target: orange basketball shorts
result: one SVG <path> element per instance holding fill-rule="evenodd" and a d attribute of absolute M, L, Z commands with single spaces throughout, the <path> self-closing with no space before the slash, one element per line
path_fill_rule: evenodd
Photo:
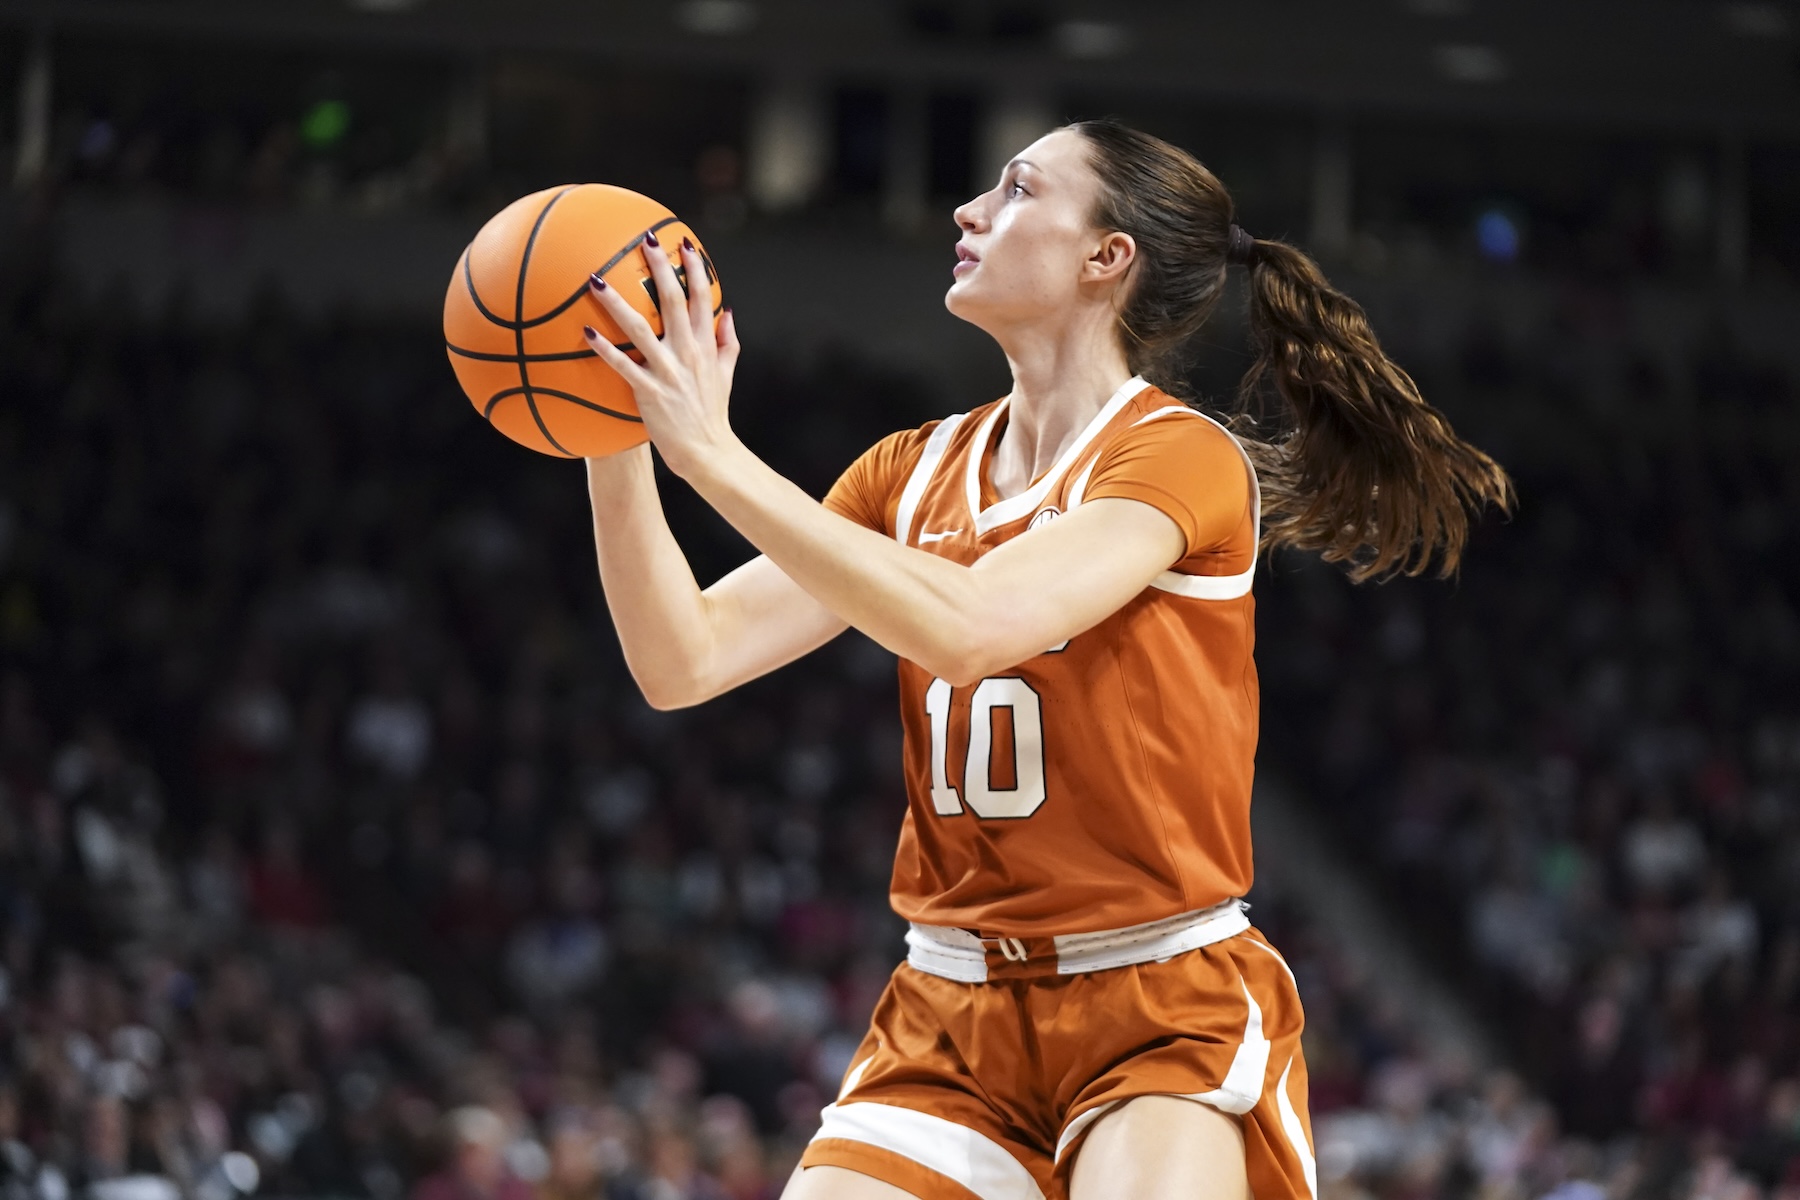
<path fill-rule="evenodd" d="M 836 1165 L 889 1182 L 924 1200 L 1061 1200 L 1083 1136 L 1108 1110 L 1138 1095 L 1185 1096 L 1241 1118 L 1253 1200 L 1316 1200 L 1317 1191 L 1300 1035 L 1304 1017 L 1292 973 L 1257 930 L 1252 929 L 1168 959 L 1081 974 L 1016 973 L 983 983 L 961 983 L 902 964 L 889 981 L 835 1103 L 823 1110 L 821 1128 L 804 1153 L 802 1166 Z"/>

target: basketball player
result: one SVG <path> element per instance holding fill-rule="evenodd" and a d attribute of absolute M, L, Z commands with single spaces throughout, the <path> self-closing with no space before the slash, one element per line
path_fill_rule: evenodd
<path fill-rule="evenodd" d="M 768 468 L 734 437 L 727 402 L 739 345 L 728 313 L 715 333 L 704 290 L 666 319 L 663 339 L 599 281 L 599 299 L 646 358 L 642 366 L 588 331 L 595 353 L 631 381 L 652 441 L 667 463 L 763 553 L 702 591 L 664 523 L 646 448 L 587 463 L 601 578 L 627 660 L 650 704 L 694 705 L 793 660 L 853 625 L 898 655 L 909 805 L 893 875 L 892 904 L 910 923 L 908 961 L 896 970 L 842 1086 L 786 1192 L 790 1200 L 1032 1200 L 1056 1196 L 1314 1200 L 1316 1190 L 1298 995 L 1287 964 L 1248 922 L 1239 899 L 1252 885 L 1249 808 L 1258 719 L 1251 583 L 1258 543 L 1316 549 L 1360 578 L 1456 565 L 1467 534 L 1466 505 L 1510 501 L 1503 470 L 1457 437 L 1377 344 L 1361 312 L 1294 247 L 1245 235 L 1221 183 L 1185 151 L 1112 122 L 1063 127 L 1023 150 L 992 189 L 963 205 L 949 310 L 992 335 L 1008 358 L 1014 386 L 1004 399 L 885 439 L 851 465 L 822 505 Z M 1155 386 L 1215 305 L 1233 263 L 1247 269 L 1256 360 L 1248 384 L 1267 378 L 1290 410 L 1292 433 L 1273 444 L 1246 442 Z M 680 294 L 665 253 L 649 252 L 660 295 Z M 688 276 L 704 277 L 698 256 L 684 247 Z M 856 279 L 835 280 L 853 305 Z"/>

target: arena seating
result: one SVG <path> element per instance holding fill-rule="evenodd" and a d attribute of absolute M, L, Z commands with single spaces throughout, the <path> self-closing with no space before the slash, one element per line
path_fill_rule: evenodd
<path fill-rule="evenodd" d="M 593 573 L 581 471 L 510 447 L 470 416 L 427 328 L 299 324 L 272 303 L 233 333 L 116 320 L 30 271 L 6 279 L 0 360 L 0 1182 L 7 1197 L 327 1196 L 659 1199 L 773 1196 L 835 1087 L 901 942 L 883 897 L 901 799 L 890 658 L 855 636 L 704 709 L 666 715 L 644 707 L 622 669 Z M 1800 638 L 1793 607 L 1792 382 L 1719 343 L 1697 349 L 1682 379 L 1620 360 L 1613 413 L 1554 374 L 1567 334 L 1516 347 L 1472 327 L 1459 374 L 1424 382 L 1498 438 L 1524 498 L 1516 521 L 1484 523 L 1460 580 L 1351 587 L 1330 569 L 1284 556 L 1261 583 L 1266 770 L 1302 795 L 1447 969 L 1461 972 L 1520 1073 L 1437 1056 L 1412 1031 L 1405 999 L 1356 969 L 1297 912 L 1259 901 L 1254 917 L 1293 963 L 1305 1002 L 1321 1190 L 1335 1198 L 1800 1196 L 1800 807 L 1800 726 L 1785 714 Z M 816 494 L 864 444 L 931 414 L 938 398 L 846 358 L 806 367 L 752 357 L 741 375 L 747 439 Z M 705 579 L 746 553 L 737 538 L 672 485 L 668 506 Z"/>

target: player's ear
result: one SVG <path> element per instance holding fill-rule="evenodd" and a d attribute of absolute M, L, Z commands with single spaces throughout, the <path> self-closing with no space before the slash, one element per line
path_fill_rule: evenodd
<path fill-rule="evenodd" d="M 1104 282 L 1122 278 L 1129 270 L 1136 257 L 1135 241 L 1130 234 L 1119 231 L 1111 231 L 1102 236 L 1084 264 L 1083 271 L 1083 281 Z"/>

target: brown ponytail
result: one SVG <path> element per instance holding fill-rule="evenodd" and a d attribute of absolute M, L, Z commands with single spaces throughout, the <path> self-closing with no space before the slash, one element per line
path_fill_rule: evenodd
<path fill-rule="evenodd" d="M 1455 572 L 1468 535 L 1469 511 L 1490 502 L 1506 511 L 1513 502 L 1508 474 L 1486 454 L 1458 437 L 1442 414 L 1425 402 L 1412 378 L 1383 352 L 1360 305 L 1330 286 L 1314 262 L 1300 250 L 1279 241 L 1256 241 L 1250 261 L 1249 327 L 1257 358 L 1241 384 L 1241 397 L 1254 404 L 1260 383 L 1269 378 L 1292 414 L 1293 431 L 1279 440 L 1251 445 L 1264 492 L 1265 542 L 1320 551 L 1327 561 L 1347 563 L 1353 579 L 1425 572 L 1436 553 L 1440 576 Z"/>
<path fill-rule="evenodd" d="M 1096 225 L 1132 234 L 1139 252 L 1119 314 L 1122 340 L 1132 369 L 1167 388 L 1173 384 L 1182 350 L 1213 309 L 1223 289 L 1228 257 L 1248 259 L 1250 335 L 1257 357 L 1239 389 L 1246 408 L 1236 424 L 1246 430 L 1266 383 L 1284 402 L 1287 431 L 1269 440 L 1243 439 L 1257 466 L 1263 500 L 1265 546 L 1316 550 L 1328 561 L 1347 564 L 1352 579 L 1422 574 L 1436 558 L 1441 577 L 1455 572 L 1468 536 L 1470 511 L 1489 503 L 1510 510 L 1514 493 L 1506 472 L 1486 454 L 1458 438 L 1442 414 L 1425 402 L 1411 378 L 1383 352 L 1360 306 L 1330 285 L 1310 258 L 1286 242 L 1257 240 L 1232 252 L 1232 200 L 1214 175 L 1184 150 L 1112 121 L 1087 121 L 1068 127 L 1089 142 L 1101 188 Z"/>

